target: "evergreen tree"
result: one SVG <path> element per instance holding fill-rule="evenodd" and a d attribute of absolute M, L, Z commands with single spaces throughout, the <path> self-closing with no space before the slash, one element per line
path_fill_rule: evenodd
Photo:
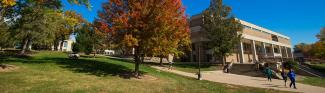
<path fill-rule="evenodd" d="M 77 48 L 80 48 L 75 50 L 81 50 L 79 51 L 86 52 L 84 53 L 88 55 L 92 52 L 96 53 L 97 48 L 102 45 L 104 37 L 101 35 L 104 35 L 102 31 L 101 33 L 101 30 L 96 30 L 96 28 L 91 25 L 93 24 L 85 24 L 80 31 L 77 32 L 76 39 L 76 44 L 75 44 Z"/>

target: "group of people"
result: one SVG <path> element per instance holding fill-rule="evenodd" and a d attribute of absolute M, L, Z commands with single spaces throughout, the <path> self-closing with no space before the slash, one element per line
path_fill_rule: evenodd
<path fill-rule="evenodd" d="M 285 72 L 285 70 L 282 70 L 281 75 L 284 81 L 286 87 L 287 78 L 291 79 L 289 80 L 291 81 L 289 86 L 291 87 L 289 88 L 294 87 L 292 88 L 297 89 L 296 86 L 295 81 L 296 83 L 296 78 L 295 80 L 296 75 L 294 71 L 291 69 L 290 68 L 288 73 Z M 269 82 L 272 82 L 272 78 L 273 74 L 271 73 L 273 73 L 271 68 L 270 67 L 266 67 L 265 72 L 265 73 L 267 77 Z"/>

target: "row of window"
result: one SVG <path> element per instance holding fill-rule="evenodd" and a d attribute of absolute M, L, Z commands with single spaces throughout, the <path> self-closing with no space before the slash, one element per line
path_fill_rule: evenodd
<path fill-rule="evenodd" d="M 245 53 L 251 53 L 252 51 L 251 52 L 252 46 L 251 44 L 244 43 L 243 45 L 243 49 Z M 263 49 L 262 46 L 256 45 L 255 48 L 256 48 L 256 52 L 259 53 L 263 53 Z M 265 47 L 265 49 L 267 53 L 271 53 L 272 51 L 272 47 Z M 280 51 L 279 47 L 274 47 L 274 52 L 276 53 L 280 53 Z M 283 47 L 281 51 L 285 51 L 285 50 Z M 290 51 L 289 49 L 288 51 Z"/>

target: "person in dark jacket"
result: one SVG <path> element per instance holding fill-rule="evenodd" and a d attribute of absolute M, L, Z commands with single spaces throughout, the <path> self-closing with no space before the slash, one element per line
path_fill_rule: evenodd
<path fill-rule="evenodd" d="M 285 85 L 286 88 L 287 77 L 287 74 L 285 73 L 284 68 L 281 73 L 281 75 L 284 81 Z"/>
<path fill-rule="evenodd" d="M 297 89 L 295 83 L 295 78 L 296 76 L 293 70 L 291 69 L 290 68 L 288 75 L 289 78 L 291 82 L 290 84 L 290 88 L 291 88 L 293 84 L 293 88 Z"/>
<path fill-rule="evenodd" d="M 266 75 L 268 79 L 268 81 L 272 82 L 272 69 L 270 67 L 266 67 L 265 72 Z"/>

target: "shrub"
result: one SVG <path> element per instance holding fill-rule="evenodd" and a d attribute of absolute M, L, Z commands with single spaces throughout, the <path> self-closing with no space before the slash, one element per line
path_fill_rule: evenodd
<path fill-rule="evenodd" d="M 93 51 L 93 47 L 89 44 L 87 45 L 85 45 L 83 50 L 86 55 L 92 54 L 90 53 Z"/>
<path fill-rule="evenodd" d="M 80 45 L 76 43 L 73 43 L 72 47 L 72 51 L 75 53 L 79 53 L 81 49 L 80 50 Z"/>
<path fill-rule="evenodd" d="M 283 67 L 286 69 L 292 69 L 297 70 L 299 65 L 298 64 L 297 62 L 293 61 L 288 61 L 283 63 Z"/>

